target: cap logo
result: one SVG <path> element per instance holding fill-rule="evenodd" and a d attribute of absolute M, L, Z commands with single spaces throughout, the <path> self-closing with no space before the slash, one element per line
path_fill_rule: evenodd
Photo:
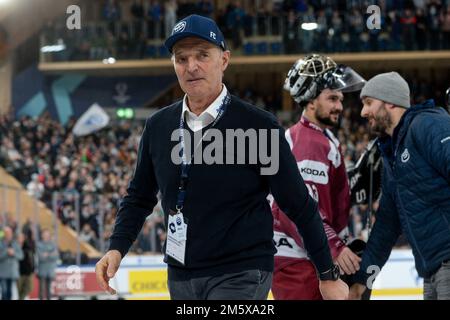
<path fill-rule="evenodd" d="M 216 34 L 214 32 L 210 31 L 210 37 L 215 40 L 216 40 Z"/>
<path fill-rule="evenodd" d="M 186 22 L 184 21 L 182 21 L 180 22 L 174 26 L 172 33 L 172 35 L 176 33 L 178 33 L 184 31 L 184 30 L 186 26 Z"/>

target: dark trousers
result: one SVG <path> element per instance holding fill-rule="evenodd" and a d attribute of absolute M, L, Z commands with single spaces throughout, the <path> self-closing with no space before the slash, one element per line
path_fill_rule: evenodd
<path fill-rule="evenodd" d="M 266 300 L 271 287 L 272 279 L 272 272 L 257 270 L 248 270 L 243 272 L 225 274 L 220 276 L 196 278 L 184 281 L 180 281 L 168 280 L 168 286 L 170 294 L 172 300 Z"/>
<path fill-rule="evenodd" d="M 1 291 L 2 300 L 11 300 L 12 298 L 12 287 L 14 280 L 12 279 L 0 279 Z"/>
<path fill-rule="evenodd" d="M 48 277 L 39 277 L 39 299 L 42 300 L 50 300 L 51 298 L 51 285 L 52 279 Z"/>

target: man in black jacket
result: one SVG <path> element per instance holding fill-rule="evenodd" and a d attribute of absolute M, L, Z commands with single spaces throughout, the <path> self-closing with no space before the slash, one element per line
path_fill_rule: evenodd
<path fill-rule="evenodd" d="M 24 300 L 26 296 L 28 296 L 33 289 L 33 282 L 35 266 L 35 256 L 36 246 L 31 226 L 28 222 L 27 225 L 23 229 L 23 233 L 22 235 L 24 238 L 22 245 L 22 249 L 24 257 L 19 263 L 19 267 L 20 277 L 18 281 L 18 290 L 19 300 Z"/>
<path fill-rule="evenodd" d="M 167 230 L 167 239 L 164 249 L 168 270 L 168 286 L 172 299 L 266 299 L 271 285 L 275 248 L 272 241 L 273 233 L 271 209 L 267 197 L 270 191 L 280 207 L 297 226 L 318 272 L 321 292 L 325 299 L 347 299 L 348 288 L 339 278 L 339 268 L 333 264 L 316 202 L 309 196 L 281 127 L 274 116 L 231 95 L 221 81 L 230 59 L 230 53 L 226 48 L 223 36 L 214 21 L 208 18 L 192 15 L 175 25 L 172 34 L 165 43 L 170 52 L 179 83 L 186 95 L 184 99 L 163 109 L 147 120 L 141 139 L 135 172 L 119 209 L 109 250 L 96 266 L 97 280 L 102 287 L 111 293 L 116 292 L 107 284 L 116 272 L 122 259 L 136 238 L 145 220 L 157 202 L 157 191 L 161 192 Z M 243 135 L 244 145 L 238 143 L 236 152 L 233 138 L 241 139 Z M 267 151 L 270 150 L 271 162 L 267 160 Z M 251 138 L 257 133 L 257 141 Z M 226 163 L 220 154 L 226 155 Z M 259 146 L 258 158 L 254 159 Z M 223 139 L 226 135 L 226 146 Z"/>

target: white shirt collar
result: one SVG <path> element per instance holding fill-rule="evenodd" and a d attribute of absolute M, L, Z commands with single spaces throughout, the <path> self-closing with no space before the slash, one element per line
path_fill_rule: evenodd
<path fill-rule="evenodd" d="M 184 96 L 182 108 L 182 113 L 183 117 L 186 113 L 186 119 L 187 125 L 194 131 L 198 131 L 196 130 L 202 129 L 207 126 L 215 120 L 218 114 L 219 109 L 222 103 L 228 92 L 227 87 L 223 84 L 222 90 L 220 94 L 210 105 L 207 109 L 202 112 L 198 117 L 195 113 L 191 112 L 187 104 L 187 95 Z"/>

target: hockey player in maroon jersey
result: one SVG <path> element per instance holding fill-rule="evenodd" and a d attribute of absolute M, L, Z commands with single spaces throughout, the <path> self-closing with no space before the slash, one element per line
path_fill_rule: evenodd
<path fill-rule="evenodd" d="M 299 122 L 286 131 L 286 138 L 296 159 L 302 177 L 312 197 L 317 201 L 334 261 L 338 264 L 342 274 L 353 274 L 358 270 L 360 258 L 345 245 L 348 235 L 348 223 L 350 204 L 350 189 L 343 157 L 341 153 L 339 142 L 330 129 L 337 126 L 343 107 L 343 93 L 360 90 L 366 81 L 349 67 L 338 65 L 330 58 L 314 54 L 299 60 L 293 65 L 286 78 L 284 88 L 289 91 L 294 100 L 303 108 L 303 114 Z M 303 245 L 301 236 L 294 225 L 274 202 L 272 208 L 274 220 L 274 239 L 278 251 L 275 257 L 275 268 L 272 286 L 272 292 L 275 299 L 301 299 L 318 300 L 322 299 L 319 287 L 318 275 Z"/>

